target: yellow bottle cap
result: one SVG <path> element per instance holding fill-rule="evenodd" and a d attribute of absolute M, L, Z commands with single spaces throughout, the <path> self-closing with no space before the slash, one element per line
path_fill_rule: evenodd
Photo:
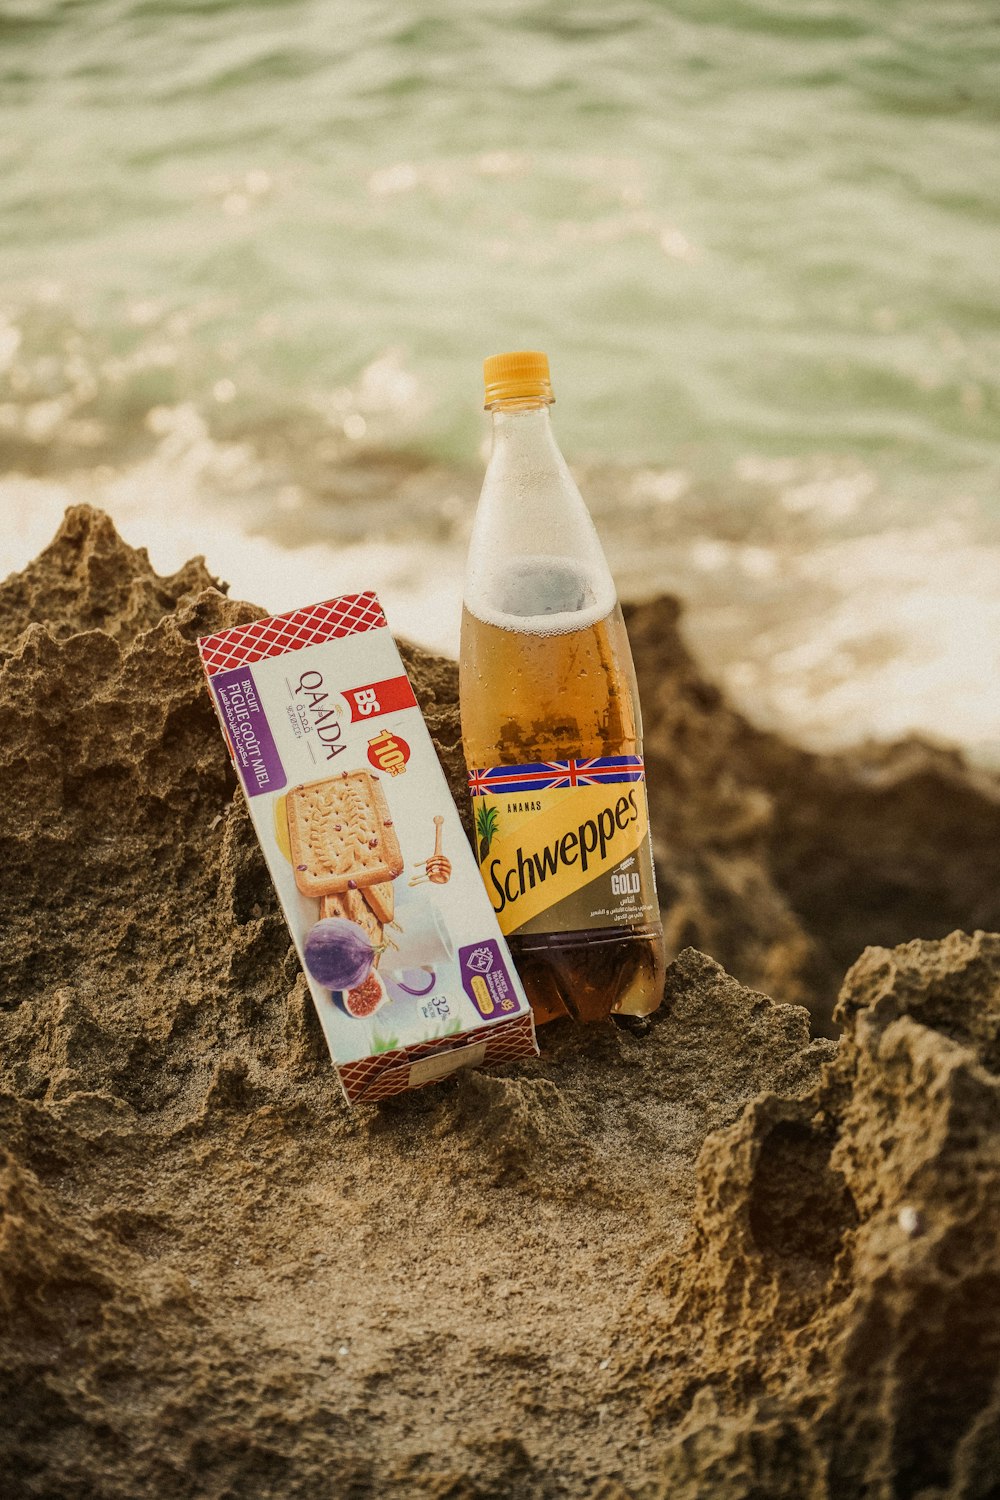
<path fill-rule="evenodd" d="M 485 404 L 487 408 L 498 402 L 540 399 L 548 405 L 554 401 L 550 380 L 549 366 L 546 354 L 538 351 L 517 351 L 491 356 L 484 361 Z"/>

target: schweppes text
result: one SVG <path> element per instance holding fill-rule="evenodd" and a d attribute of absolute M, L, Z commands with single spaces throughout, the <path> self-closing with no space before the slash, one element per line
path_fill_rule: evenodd
<path fill-rule="evenodd" d="M 480 867 L 486 887 L 503 933 L 573 931 L 647 924 L 657 913 L 649 840 L 646 792 L 642 762 L 638 757 L 608 757 L 599 762 L 599 772 L 590 779 L 578 770 L 579 763 L 565 762 L 570 775 L 560 775 L 561 761 L 547 766 L 510 766 L 470 773 Z"/>
<path fill-rule="evenodd" d="M 639 818 L 636 794 L 634 790 L 619 798 L 614 805 L 602 808 L 596 818 L 590 818 L 551 843 L 526 853 L 522 845 L 517 846 L 515 866 L 504 870 L 500 859 L 492 860 L 488 868 L 494 907 L 499 916 L 507 905 L 556 874 L 560 868 L 579 864 L 581 873 L 586 873 L 592 857 L 597 854 L 599 861 L 604 861 L 613 839 Z"/>

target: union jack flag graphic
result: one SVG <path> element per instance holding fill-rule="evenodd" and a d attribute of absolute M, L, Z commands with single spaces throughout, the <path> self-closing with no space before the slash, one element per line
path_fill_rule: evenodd
<path fill-rule="evenodd" d="M 470 794 L 474 796 L 490 794 L 504 795 L 514 793 L 606 784 L 639 782 L 644 780 L 644 762 L 640 756 L 612 756 L 587 759 L 556 761 L 470 770 L 468 774 Z"/>

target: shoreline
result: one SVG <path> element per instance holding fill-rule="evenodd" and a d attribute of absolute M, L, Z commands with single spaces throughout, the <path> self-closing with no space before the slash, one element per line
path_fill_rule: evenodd
<path fill-rule="evenodd" d="M 728 476 L 723 488 L 701 487 L 681 468 L 573 465 L 599 527 L 623 600 L 643 601 L 668 592 L 685 598 L 684 638 L 730 699 L 755 723 L 818 752 L 845 751 L 867 740 L 888 741 L 911 734 L 963 750 L 979 766 L 1000 768 L 1000 707 L 981 687 L 993 664 L 992 643 L 1000 629 L 1000 538 L 958 506 L 907 526 L 881 508 L 862 467 L 819 461 L 751 467 Z M 396 631 L 441 654 L 456 654 L 466 545 L 480 479 L 476 469 L 443 466 L 409 452 L 377 451 L 314 461 L 300 484 L 251 445 L 216 443 L 192 411 L 165 411 L 146 455 L 131 466 L 78 468 L 56 479 L 10 475 L 0 482 L 0 497 L 10 520 L 0 550 L 0 571 L 25 564 L 55 530 L 67 503 L 103 503 L 132 543 L 147 543 L 155 566 L 168 573 L 197 553 L 243 597 L 263 598 L 272 612 L 349 590 L 362 578 L 380 593 Z"/>

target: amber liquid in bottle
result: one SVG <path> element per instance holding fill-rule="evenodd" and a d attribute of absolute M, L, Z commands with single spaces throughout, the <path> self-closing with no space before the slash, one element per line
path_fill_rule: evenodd
<path fill-rule="evenodd" d="M 467 603 L 463 613 L 461 655 L 461 708 L 465 757 L 470 768 L 641 754 L 641 725 L 631 655 L 620 606 L 582 628 L 547 633 L 538 616 L 509 616 L 504 626 L 479 619 Z M 606 927 L 574 932 L 509 934 L 507 939 L 538 1023 L 568 1014 L 580 1021 L 601 1021 L 612 1013 L 646 1016 L 662 999 L 665 965 L 662 929 L 658 920 L 622 931 Z M 536 609 L 540 600 L 562 619 L 564 606 L 589 595 L 586 576 L 571 561 L 525 557 L 504 567 L 506 602 Z"/>

